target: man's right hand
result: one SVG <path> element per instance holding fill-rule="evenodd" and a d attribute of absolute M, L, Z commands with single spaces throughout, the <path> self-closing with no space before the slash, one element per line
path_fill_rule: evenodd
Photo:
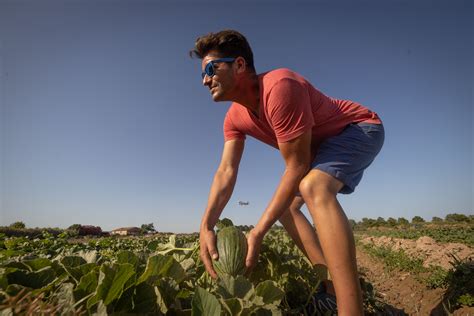
<path fill-rule="evenodd" d="M 200 256 L 205 266 L 206 270 L 211 276 L 212 278 L 217 279 L 217 274 L 213 267 L 212 260 L 218 260 L 218 253 L 216 247 L 216 236 L 214 231 L 206 229 L 201 229 L 200 234 Z"/>

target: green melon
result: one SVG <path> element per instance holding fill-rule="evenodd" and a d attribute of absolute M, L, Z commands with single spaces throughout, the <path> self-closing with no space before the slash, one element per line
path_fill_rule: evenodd
<path fill-rule="evenodd" d="M 229 226 L 220 230 L 217 234 L 217 249 L 219 256 L 218 260 L 213 260 L 213 266 L 219 277 L 223 275 L 230 275 L 234 277 L 244 274 L 246 268 L 245 265 L 245 261 L 247 254 L 247 240 L 244 234 L 237 228 L 233 226 Z"/>

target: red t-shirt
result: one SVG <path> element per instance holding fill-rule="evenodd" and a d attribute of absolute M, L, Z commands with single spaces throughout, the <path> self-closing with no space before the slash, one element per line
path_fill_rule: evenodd
<path fill-rule="evenodd" d="M 355 102 L 347 100 L 339 100 L 328 97 L 316 89 L 304 78 L 298 74 L 288 69 L 278 69 L 258 75 L 260 91 L 260 105 L 258 117 L 241 104 L 234 102 L 230 107 L 224 119 L 224 135 L 225 141 L 236 139 L 245 139 L 247 134 L 278 149 L 278 142 L 286 142 L 298 137 L 308 130 L 312 129 L 312 149 L 314 150 L 327 138 L 339 134 L 348 124 L 361 122 L 378 124 L 382 123 L 377 114 L 365 107 Z"/>

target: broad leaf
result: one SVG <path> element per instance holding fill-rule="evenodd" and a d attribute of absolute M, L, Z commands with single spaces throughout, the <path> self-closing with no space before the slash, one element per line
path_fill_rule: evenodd
<path fill-rule="evenodd" d="M 97 262 L 99 258 L 97 250 L 85 251 L 82 250 L 78 252 L 78 256 L 82 257 L 87 263 L 95 263 Z"/>
<path fill-rule="evenodd" d="M 228 299 L 222 300 L 224 308 L 228 312 L 230 316 L 238 316 L 242 313 L 244 303 L 243 305 L 242 299 L 235 298 L 232 298 Z"/>
<path fill-rule="evenodd" d="M 5 268 L 12 268 L 24 270 L 29 271 L 31 271 L 30 267 L 22 262 L 14 261 L 8 263 L 2 266 Z"/>
<path fill-rule="evenodd" d="M 35 289 L 38 289 L 45 286 L 51 282 L 56 278 L 56 274 L 54 270 L 50 267 L 46 267 L 41 270 L 32 272 L 21 270 L 17 270 L 8 274 L 7 277 L 10 284 L 16 284 Z"/>
<path fill-rule="evenodd" d="M 127 282 L 135 273 L 133 266 L 130 264 L 115 264 L 111 265 L 107 264 L 103 264 L 100 269 L 98 285 L 95 295 L 89 299 L 87 303 L 87 307 L 90 308 L 101 300 L 103 300 L 106 306 L 110 304 L 114 300 L 119 298 L 123 292 L 124 286 Z"/>
<path fill-rule="evenodd" d="M 63 264 L 65 263 L 61 262 L 62 265 L 67 274 L 73 278 L 76 282 L 77 283 L 79 283 L 82 276 L 88 273 L 93 270 L 96 266 L 96 264 L 92 263 L 85 263 L 85 259 L 84 261 L 81 257 L 76 257 L 74 258 L 79 258 L 83 260 L 75 259 L 73 264 L 78 264 L 79 262 L 83 262 L 83 264 L 79 265 L 68 265 L 69 263 Z"/>
<path fill-rule="evenodd" d="M 132 252 L 127 250 L 123 250 L 125 251 L 120 251 L 117 255 L 117 262 L 120 263 L 127 263 L 131 264 L 136 267 L 138 265 L 139 261 L 138 257 Z"/>
<path fill-rule="evenodd" d="M 269 280 L 259 283 L 255 290 L 256 295 L 262 297 L 265 304 L 272 304 L 276 305 L 280 304 L 281 299 L 284 297 L 284 293 L 277 285 L 274 281 Z"/>
<path fill-rule="evenodd" d="M 221 306 L 219 302 L 215 296 L 200 287 L 197 287 L 192 302 L 192 316 L 199 316 L 203 315 L 208 316 L 220 316 L 221 312 Z"/>
<path fill-rule="evenodd" d="M 248 299 L 252 296 L 254 292 L 253 285 L 246 278 L 242 276 L 238 276 L 235 278 L 229 275 L 223 275 L 220 279 L 218 290 L 218 293 L 225 299 L 234 297 L 244 299 Z"/>
<path fill-rule="evenodd" d="M 48 259 L 44 258 L 38 258 L 36 259 L 35 259 L 23 261 L 23 263 L 29 267 L 30 267 L 31 271 L 37 271 L 48 266 L 52 266 L 52 262 Z"/>
<path fill-rule="evenodd" d="M 96 271 L 92 271 L 88 273 L 81 277 L 79 284 L 77 286 L 74 290 L 74 295 L 76 300 L 79 301 L 79 300 L 95 291 L 98 285 L 98 280 Z"/>
<path fill-rule="evenodd" d="M 155 288 L 147 283 L 142 283 L 135 287 L 135 292 L 134 301 L 135 307 L 133 311 L 138 314 L 155 313 L 157 308 L 157 297 L 155 293 Z"/>
<path fill-rule="evenodd" d="M 60 260 L 61 264 L 66 268 L 77 267 L 79 266 L 87 263 L 87 261 L 83 258 L 79 256 L 66 256 Z"/>
<path fill-rule="evenodd" d="M 178 283 L 182 281 L 186 276 L 185 272 L 179 263 L 170 256 L 156 255 L 155 256 L 149 257 L 146 268 L 144 272 L 140 277 L 136 283 L 139 284 L 145 281 L 152 285 L 156 283 L 157 280 L 163 277 L 168 277 L 172 278 L 178 282 Z"/>

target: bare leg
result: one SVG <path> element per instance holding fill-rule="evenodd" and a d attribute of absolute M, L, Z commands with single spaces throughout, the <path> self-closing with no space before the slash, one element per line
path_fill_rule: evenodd
<path fill-rule="evenodd" d="M 304 203 L 303 198 L 296 196 L 288 210 L 283 214 L 279 220 L 285 229 L 298 247 L 305 255 L 309 259 L 313 265 L 318 264 L 322 264 L 326 266 L 326 262 L 323 255 L 319 241 L 314 228 L 300 210 Z"/>
<path fill-rule="evenodd" d="M 318 237 L 314 228 L 307 219 L 305 215 L 300 210 L 304 203 L 303 197 L 296 196 L 288 210 L 278 219 L 298 247 L 305 255 L 309 259 L 313 266 L 317 264 L 321 264 L 327 267 Z M 326 287 L 326 291 L 331 294 L 335 295 L 335 290 L 331 281 L 327 280 L 322 280 Z"/>
<path fill-rule="evenodd" d="M 346 216 L 336 197 L 337 193 L 343 187 L 343 183 L 330 175 L 314 168 L 307 175 L 300 184 L 300 190 L 311 214 L 314 221 L 324 256 L 331 274 L 336 294 L 338 305 L 338 316 L 348 315 L 352 316 L 363 315 L 362 295 L 358 278 L 355 250 L 355 244 L 352 231 Z"/>

